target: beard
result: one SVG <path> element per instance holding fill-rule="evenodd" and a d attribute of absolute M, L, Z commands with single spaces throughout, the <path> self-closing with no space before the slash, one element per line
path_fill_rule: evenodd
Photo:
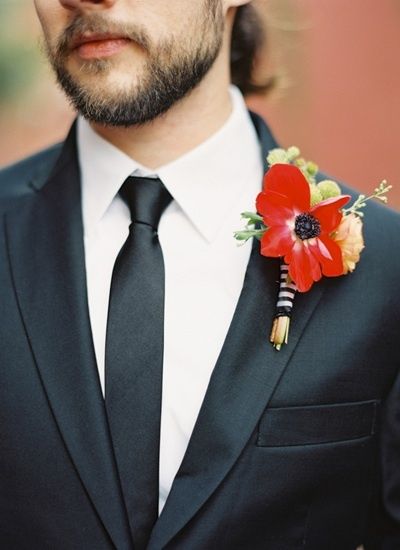
<path fill-rule="evenodd" d="M 48 41 L 45 45 L 46 52 L 56 75 L 58 83 L 69 99 L 73 107 L 88 121 L 107 126 L 126 127 L 148 123 L 165 113 L 174 105 L 198 85 L 211 68 L 222 46 L 224 22 L 220 3 L 215 0 L 206 0 L 202 20 L 197 24 L 195 40 L 190 33 L 178 39 L 174 37 L 153 44 L 146 30 L 134 25 L 115 25 L 98 14 L 76 17 L 59 38 L 55 48 L 51 48 Z M 76 75 L 67 68 L 74 41 L 85 33 L 111 33 L 130 39 L 144 54 L 145 60 L 140 69 L 128 67 L 124 74 L 125 84 L 103 84 L 109 82 L 107 76 L 115 66 L 115 60 L 106 58 L 83 61 Z M 89 83 L 85 82 L 85 76 L 94 77 Z M 131 73 L 133 82 L 126 81 Z"/>

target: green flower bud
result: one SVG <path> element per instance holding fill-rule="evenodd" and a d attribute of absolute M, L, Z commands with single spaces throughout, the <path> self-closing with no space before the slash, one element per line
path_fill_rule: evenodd
<path fill-rule="evenodd" d="M 314 185 L 310 185 L 311 199 L 311 207 L 315 206 L 323 200 L 323 197 L 319 189 L 316 185 L 312 184 Z"/>
<path fill-rule="evenodd" d="M 289 162 L 293 162 L 295 159 L 299 157 L 300 153 L 300 152 L 299 148 L 295 146 L 292 146 L 287 149 L 287 157 Z"/>
<path fill-rule="evenodd" d="M 298 167 L 303 170 L 305 168 L 306 164 L 306 162 L 304 158 L 300 157 L 300 158 L 295 159 L 294 164 Z"/>
<path fill-rule="evenodd" d="M 275 164 L 280 163 L 288 164 L 288 156 L 285 150 L 280 148 L 275 148 L 270 151 L 267 157 L 267 161 L 270 167 Z"/>
<path fill-rule="evenodd" d="M 341 195 L 341 190 L 339 186 L 336 182 L 329 180 L 326 180 L 319 182 L 317 186 L 323 198 L 323 200 Z"/>
<path fill-rule="evenodd" d="M 307 166 L 306 169 L 309 175 L 314 176 L 317 174 L 318 170 L 318 165 L 311 161 L 307 162 Z"/>

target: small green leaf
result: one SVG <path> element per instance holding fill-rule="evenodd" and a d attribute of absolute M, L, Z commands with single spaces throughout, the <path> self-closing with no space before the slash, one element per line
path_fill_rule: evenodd
<path fill-rule="evenodd" d="M 241 214 L 241 218 L 244 219 L 248 220 L 248 223 L 251 224 L 256 224 L 264 222 L 262 216 L 258 215 L 257 213 L 251 212 L 244 212 Z"/>
<path fill-rule="evenodd" d="M 265 228 L 261 229 L 247 229 L 240 231 L 235 232 L 234 235 L 235 239 L 242 241 L 246 241 L 254 237 L 258 239 L 261 239 L 264 234 L 266 230 Z"/>

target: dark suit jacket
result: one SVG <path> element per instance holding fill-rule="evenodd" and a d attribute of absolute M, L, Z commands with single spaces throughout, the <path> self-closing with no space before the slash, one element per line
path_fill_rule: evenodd
<path fill-rule="evenodd" d="M 277 295 L 278 261 L 261 257 L 255 244 L 236 312 L 215 369 L 188 448 L 165 507 L 153 531 L 148 550 L 293 550 L 353 550 L 362 543 L 368 549 L 400 550 L 400 382 L 397 376 L 400 363 L 399 328 L 400 216 L 379 205 L 370 204 L 365 217 L 366 248 L 355 272 L 345 277 L 321 280 L 310 292 L 297 296 L 289 344 L 277 353 L 267 341 Z M 7 550 L 132 550 L 129 523 L 122 499 L 95 362 L 87 305 L 78 165 L 73 131 L 61 150 L 57 146 L 0 173 L 0 446 L 0 548 Z M 264 154 L 276 144 L 263 122 L 254 116 Z"/>

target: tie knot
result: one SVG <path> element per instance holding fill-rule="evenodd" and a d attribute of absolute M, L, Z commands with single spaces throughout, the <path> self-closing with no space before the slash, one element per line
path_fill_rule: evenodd
<path fill-rule="evenodd" d="M 132 222 L 145 224 L 150 226 L 157 230 L 162 213 L 171 201 L 172 197 L 159 178 L 154 178 L 130 176 L 125 181 L 120 190 L 120 194 L 127 203 L 130 210 Z"/>

